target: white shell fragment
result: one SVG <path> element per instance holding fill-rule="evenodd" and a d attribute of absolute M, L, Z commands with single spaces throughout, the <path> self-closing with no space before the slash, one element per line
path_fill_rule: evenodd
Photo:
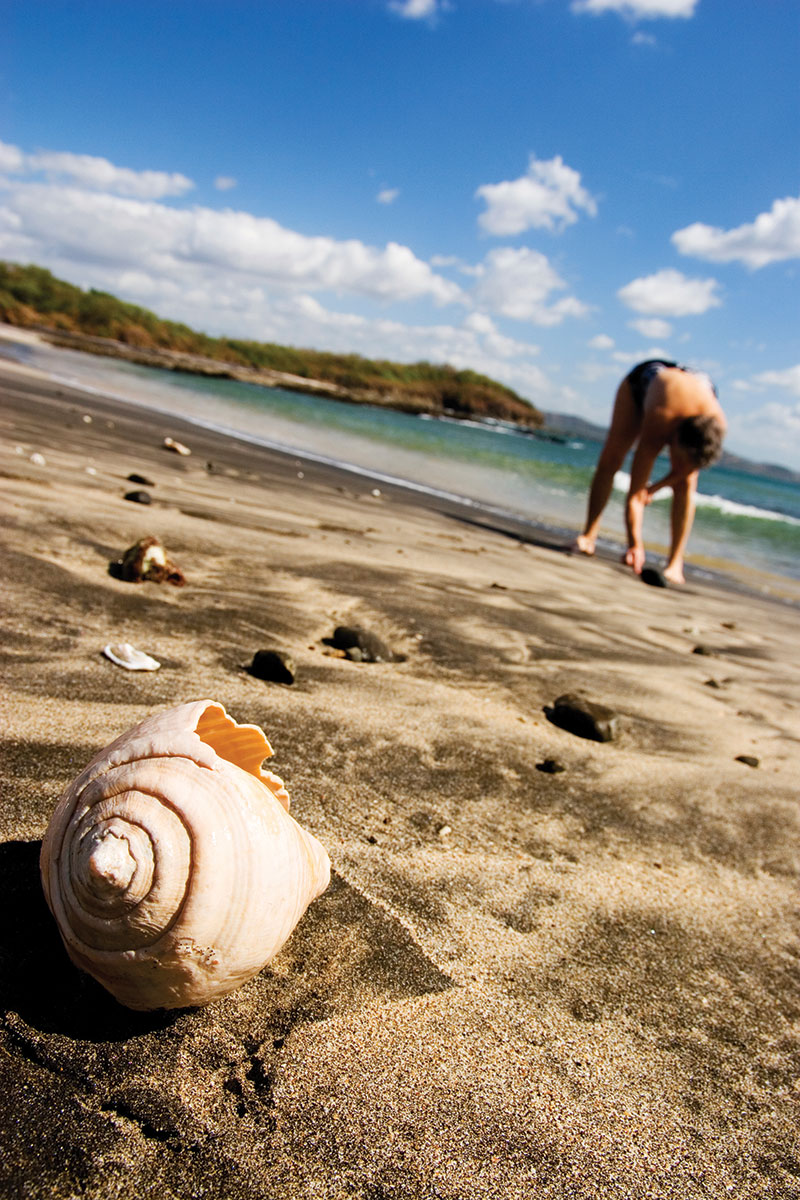
<path fill-rule="evenodd" d="M 101 751 L 61 796 L 43 840 L 40 861 L 44 893 L 70 957 L 128 1007 L 143 1010 L 203 1005 L 232 991 L 258 973 L 282 947 L 310 903 L 328 887 L 331 866 L 325 848 L 288 815 L 289 797 L 280 779 L 260 765 L 273 751 L 260 728 L 237 724 L 217 702 L 202 700 L 184 704 L 146 719 Z"/>
<path fill-rule="evenodd" d="M 102 653 L 111 661 L 117 665 L 131 671 L 153 671 L 159 669 L 161 664 L 154 658 L 135 648 L 131 643 L 108 643 L 103 649 Z"/>
<path fill-rule="evenodd" d="M 191 450 L 184 444 L 170 437 L 165 437 L 163 443 L 164 448 L 169 450 L 182 456 L 187 456 L 191 455 Z"/>

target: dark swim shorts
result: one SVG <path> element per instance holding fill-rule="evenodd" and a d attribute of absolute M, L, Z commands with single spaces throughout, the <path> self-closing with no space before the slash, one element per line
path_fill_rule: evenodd
<path fill-rule="evenodd" d="M 715 396 L 718 394 L 715 386 L 707 374 L 670 360 L 655 359 L 643 362 L 634 367 L 626 377 L 635 404 L 640 413 L 643 412 L 644 401 L 648 389 L 652 381 L 662 368 L 676 368 L 682 371 L 696 375 L 707 382 Z"/>
<path fill-rule="evenodd" d="M 631 392 L 634 403 L 639 411 L 643 412 L 644 399 L 649 385 L 662 368 L 679 366 L 676 362 L 665 360 L 648 360 L 639 364 L 626 376 Z"/>

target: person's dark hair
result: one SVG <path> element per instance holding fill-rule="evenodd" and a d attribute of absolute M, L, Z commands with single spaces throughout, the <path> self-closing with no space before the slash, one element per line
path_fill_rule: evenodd
<path fill-rule="evenodd" d="M 687 453 L 697 468 L 707 467 L 717 461 L 721 455 L 724 432 L 720 423 L 714 416 L 697 416 L 684 419 L 679 426 L 677 432 L 677 442 Z"/>

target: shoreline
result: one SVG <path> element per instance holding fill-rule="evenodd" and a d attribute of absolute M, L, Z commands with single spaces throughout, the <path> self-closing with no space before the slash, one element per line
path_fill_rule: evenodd
<path fill-rule="evenodd" d="M 230 439 L 259 451 L 281 455 L 370 482 L 404 497 L 407 502 L 447 514 L 454 519 L 478 525 L 521 541 L 566 553 L 575 533 L 575 529 L 494 507 L 485 502 L 387 475 L 355 464 L 350 464 L 305 450 L 270 442 L 266 439 L 198 418 L 176 414 L 143 400 L 122 398 L 87 387 L 51 378 L 47 372 L 3 356 L 0 334 L 0 369 L 22 370 L 45 382 L 59 386 L 87 399 L 100 398 L 108 405 L 154 414 L 183 431 L 182 437 L 189 437 L 194 430 L 203 430 L 206 434 Z M 708 586 L 743 594 L 764 597 L 778 604 L 800 607 L 800 582 L 789 577 L 774 574 L 725 559 L 705 559 L 694 553 L 694 560 L 686 563 L 687 587 Z M 622 539 L 612 541 L 605 534 L 598 540 L 596 558 L 613 564 L 619 561 L 623 547 Z M 649 553 L 657 558 L 666 554 L 666 547 L 652 542 Z M 28 331 L 32 342 L 48 341 L 38 334 Z"/>
<path fill-rule="evenodd" d="M 225 1200 L 376 1200 L 582 1200 L 799 1196 L 796 1096 L 799 831 L 797 796 L 800 659 L 795 611 L 771 599 L 702 583 L 680 590 L 648 588 L 613 560 L 588 561 L 433 507 L 397 488 L 372 489 L 362 476 L 241 442 L 167 416 L 85 393 L 0 363 L 0 481 L 4 510 L 0 555 L 7 602 L 0 617 L 0 785 L 0 959 L 5 975 L 0 1011 L 0 1192 L 43 1200 L 123 1200 L 148 1193 Z M 327 847 L 334 877 L 272 964 L 238 991 L 204 1009 L 144 1014 L 126 1011 L 67 960 L 41 895 L 37 849 L 59 794 L 101 748 L 147 715 L 204 696 L 267 733 L 297 820 Z M 130 544 L 157 535 L 186 576 L 186 586 L 126 583 L 108 571 Z M 550 720 L 557 697 L 578 693 L 614 711 L 618 734 L 605 744 L 578 736 Z M 393 649 L 394 662 L 353 662 L 331 650 L 330 637 L 340 623 L 370 628 Z M 286 650 L 297 666 L 293 685 L 265 683 L 246 670 L 259 648 Z M 102 657 L 104 644 L 125 639 L 162 662 L 157 672 L 128 673 Z M 124 499 L 131 488 L 147 487 L 149 506 Z M 192 455 L 169 453 L 165 436 L 186 443 Z"/>

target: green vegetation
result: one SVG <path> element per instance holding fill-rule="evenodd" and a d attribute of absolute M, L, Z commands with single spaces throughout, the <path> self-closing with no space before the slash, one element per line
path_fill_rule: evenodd
<path fill-rule="evenodd" d="M 95 289 L 87 291 L 56 278 L 45 268 L 0 262 L 0 320 L 12 325 L 69 336 L 81 335 L 114 341 L 115 347 L 94 344 L 85 348 L 135 358 L 137 352 L 164 353 L 162 365 L 178 369 L 203 371 L 202 363 L 170 361 L 169 354 L 190 355 L 231 368 L 267 372 L 278 372 L 333 385 L 345 399 L 380 403 L 412 411 L 445 412 L 464 417 L 489 417 L 513 421 L 532 427 L 540 427 L 544 421 L 539 411 L 509 388 L 475 372 L 424 362 L 403 364 L 245 340 L 209 336 Z"/>

